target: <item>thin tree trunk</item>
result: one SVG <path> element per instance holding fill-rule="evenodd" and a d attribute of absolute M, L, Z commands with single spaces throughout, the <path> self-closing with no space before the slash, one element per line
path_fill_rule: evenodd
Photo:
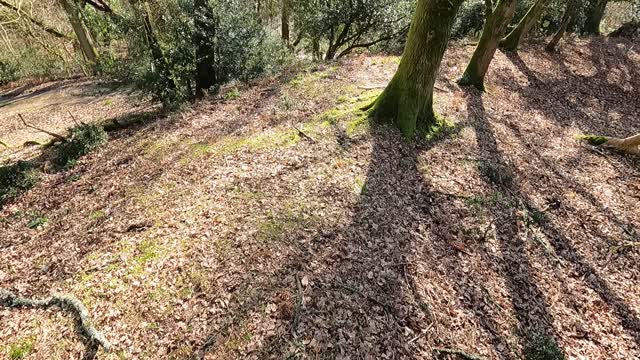
<path fill-rule="evenodd" d="M 484 90 L 484 79 L 490 64 L 498 47 L 500 40 L 504 33 L 508 24 L 513 17 L 515 10 L 516 0 L 499 0 L 494 10 L 490 0 L 487 0 L 487 14 L 485 24 L 480 39 L 472 57 L 462 77 L 458 82 L 462 86 L 474 86 L 480 90 Z"/>
<path fill-rule="evenodd" d="M 194 39 L 196 43 L 196 97 L 201 98 L 205 96 L 205 91 L 218 83 L 214 67 L 215 61 L 214 47 L 210 37 L 215 35 L 207 32 L 207 19 L 211 14 L 211 10 L 208 5 L 207 0 L 194 0 L 195 26 L 196 29 Z"/>
<path fill-rule="evenodd" d="M 284 44 L 288 47 L 290 47 L 290 31 L 289 8 L 289 0 L 282 0 L 281 19 L 281 37 Z"/>
<path fill-rule="evenodd" d="M 152 63 L 154 70 L 159 74 L 163 87 L 170 91 L 176 91 L 177 86 L 163 53 L 158 39 L 155 33 L 151 19 L 149 3 L 145 0 L 143 3 L 143 19 L 145 35 L 151 51 L 152 59 Z M 164 96 L 160 96 L 164 101 L 167 100 Z"/>
<path fill-rule="evenodd" d="M 521 41 L 535 24 L 539 18 L 549 0 L 537 0 L 518 24 L 500 43 L 500 47 L 504 50 L 509 51 L 517 51 Z"/>
<path fill-rule="evenodd" d="M 587 34 L 593 34 L 595 35 L 600 34 L 600 24 L 605 12 L 608 0 L 592 0 L 589 7 L 587 9 L 586 18 L 584 26 L 584 32 Z"/>
<path fill-rule="evenodd" d="M 28 13 L 3 0 L 0 0 L 0 5 L 4 6 L 10 9 L 18 14 L 18 16 L 24 17 L 32 23 L 39 27 L 46 32 L 56 37 L 66 39 L 71 39 L 71 37 L 58 31 L 31 17 Z"/>
<path fill-rule="evenodd" d="M 560 27 L 554 35 L 550 42 L 547 45 L 545 49 L 551 52 L 555 51 L 557 45 L 564 35 L 567 29 L 570 22 L 571 22 L 575 15 L 577 7 L 577 0 L 568 0 L 565 11 L 562 18 Z"/>
<path fill-rule="evenodd" d="M 65 11 L 66 12 L 75 34 L 83 54 L 94 71 L 97 64 L 97 55 L 95 50 L 88 37 L 87 32 L 81 19 L 76 5 L 71 3 L 72 0 L 59 0 Z"/>
<path fill-rule="evenodd" d="M 412 139 L 417 129 L 425 129 L 436 121 L 433 109 L 433 90 L 438 70 L 448 42 L 455 17 L 463 0 L 419 0 L 415 12 L 409 32 L 405 50 L 396 74 L 383 92 L 373 105 L 373 116 L 375 120 L 392 122 L 399 128 L 406 138 Z"/>

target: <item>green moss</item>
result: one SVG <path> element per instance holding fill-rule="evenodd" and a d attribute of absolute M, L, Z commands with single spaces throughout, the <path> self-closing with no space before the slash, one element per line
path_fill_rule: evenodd
<path fill-rule="evenodd" d="M 417 129 L 420 131 L 419 138 L 420 138 L 428 143 L 432 142 L 437 141 L 456 132 L 457 128 L 454 123 L 450 120 L 446 118 L 436 114 L 435 122 L 427 128 Z"/>
<path fill-rule="evenodd" d="M 578 140 L 583 140 L 594 146 L 599 146 L 605 144 L 608 140 L 609 142 L 609 137 L 592 135 L 582 135 L 578 136 Z"/>
<path fill-rule="evenodd" d="M 286 148 L 297 144 L 300 140 L 297 131 L 292 129 L 290 130 L 284 130 L 247 137 L 229 137 L 212 146 L 209 152 L 219 155 L 226 155 L 243 149 L 253 151 L 276 148 Z"/>
<path fill-rule="evenodd" d="M 95 211 L 90 214 L 89 217 L 90 220 L 96 220 L 102 218 L 104 218 L 106 215 L 107 214 L 103 211 L 97 210 L 99 211 Z"/>
<path fill-rule="evenodd" d="M 8 345 L 8 359 L 13 360 L 19 360 L 24 358 L 32 353 L 34 349 L 35 345 L 35 338 L 32 337 L 28 338 L 22 339 L 15 343 Z"/>
<path fill-rule="evenodd" d="M 524 358 L 527 360 L 564 360 L 565 356 L 562 350 L 553 338 L 553 337 L 546 335 L 542 336 L 538 335 L 531 339 L 524 349 Z"/>

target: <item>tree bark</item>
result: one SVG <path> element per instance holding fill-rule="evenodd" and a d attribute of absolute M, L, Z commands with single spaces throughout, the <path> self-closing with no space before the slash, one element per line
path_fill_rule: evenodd
<path fill-rule="evenodd" d="M 503 50 L 510 51 L 517 51 L 521 41 L 535 24 L 539 18 L 549 0 L 537 0 L 513 30 L 500 42 L 500 46 Z"/>
<path fill-rule="evenodd" d="M 557 45 L 564 35 L 567 29 L 569 24 L 575 16 L 578 4 L 577 5 L 577 0 L 568 0 L 565 11 L 562 18 L 560 27 L 551 40 L 544 49 L 551 52 L 555 51 Z"/>
<path fill-rule="evenodd" d="M 508 24 L 513 17 L 515 10 L 516 0 L 499 0 L 494 10 L 490 0 L 486 2 L 488 7 L 486 19 L 480 39 L 471 59 L 462 77 L 458 82 L 462 86 L 474 86 L 480 90 L 484 90 L 484 79 L 490 64 L 498 47 L 500 40 L 504 33 Z"/>
<path fill-rule="evenodd" d="M 586 34 L 591 34 L 596 35 L 600 34 L 600 24 L 605 12 L 608 0 L 592 0 L 590 3 L 586 13 L 586 18 L 583 29 Z"/>
<path fill-rule="evenodd" d="M 206 90 L 217 84 L 217 78 L 214 65 L 215 59 L 214 46 L 212 42 L 211 36 L 215 37 L 215 34 L 208 33 L 207 19 L 211 14 L 211 10 L 208 5 L 207 0 L 194 0 L 195 32 L 194 40 L 196 44 L 196 97 L 200 98 L 204 97 Z"/>
<path fill-rule="evenodd" d="M 87 32 L 81 19 L 76 4 L 70 2 L 74 0 L 58 0 L 66 12 L 83 54 L 94 71 L 97 64 L 97 55 L 95 50 L 88 37 Z"/>
<path fill-rule="evenodd" d="M 433 90 L 438 70 L 448 42 L 455 17 L 463 0 L 419 0 L 415 12 L 409 32 L 405 50 L 397 71 L 394 77 L 380 96 L 372 106 L 373 118 L 377 121 L 391 122 L 397 126 L 406 138 L 412 139 L 417 129 L 425 129 L 436 121 L 433 109 Z"/>
<path fill-rule="evenodd" d="M 288 47 L 290 47 L 290 35 L 289 4 L 289 0 L 282 0 L 281 17 L 281 37 L 284 43 Z"/>

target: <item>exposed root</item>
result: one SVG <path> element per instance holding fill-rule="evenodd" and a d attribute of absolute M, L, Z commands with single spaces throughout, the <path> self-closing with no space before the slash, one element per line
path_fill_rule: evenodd
<path fill-rule="evenodd" d="M 90 320 L 88 311 L 84 305 L 77 299 L 73 297 L 64 295 L 56 295 L 42 300 L 25 298 L 14 294 L 6 290 L 0 288 L 0 306 L 15 308 L 48 309 L 52 307 L 57 307 L 73 315 L 76 324 L 77 330 L 83 339 L 86 348 L 83 359 L 88 360 L 93 359 L 97 352 L 99 346 L 102 346 L 105 351 L 110 352 L 111 346 L 102 333 L 95 329 Z"/>

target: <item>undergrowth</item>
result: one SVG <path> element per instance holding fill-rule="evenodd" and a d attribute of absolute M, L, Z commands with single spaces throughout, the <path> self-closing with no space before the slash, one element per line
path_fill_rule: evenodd
<path fill-rule="evenodd" d="M 60 168 L 72 168 L 80 158 L 106 142 L 107 140 L 107 134 L 103 128 L 99 126 L 90 124 L 82 124 L 71 129 L 71 135 L 69 139 L 58 146 L 57 150 L 56 163 Z"/>
<path fill-rule="evenodd" d="M 39 173 L 36 169 L 34 163 L 27 161 L 19 161 L 14 164 L 6 166 L 0 167 L 0 207 L 10 200 L 16 197 L 25 191 L 30 189 L 37 184 L 40 178 Z"/>
<path fill-rule="evenodd" d="M 524 349 L 525 360 L 564 360 L 565 356 L 557 343 L 552 337 L 547 335 L 548 336 L 535 336 Z"/>

